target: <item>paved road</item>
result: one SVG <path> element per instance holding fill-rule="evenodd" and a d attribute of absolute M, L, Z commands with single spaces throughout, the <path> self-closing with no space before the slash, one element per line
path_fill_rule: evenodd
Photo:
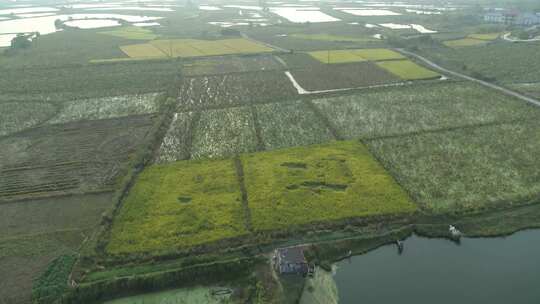
<path fill-rule="evenodd" d="M 453 71 L 452 71 L 440 66 L 426 58 L 414 53 L 407 51 L 403 49 L 395 49 L 401 53 L 413 57 L 421 61 L 435 69 L 452 76 L 463 79 L 478 83 L 484 86 L 492 89 L 497 90 L 507 95 L 512 96 L 532 104 L 540 107 L 540 101 L 536 99 L 523 95 L 519 93 L 497 85 L 492 83 L 481 80 Z"/>

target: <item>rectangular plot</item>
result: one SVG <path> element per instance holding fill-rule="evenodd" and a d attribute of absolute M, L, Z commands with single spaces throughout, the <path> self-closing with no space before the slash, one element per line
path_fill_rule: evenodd
<path fill-rule="evenodd" d="M 405 57 L 401 54 L 392 50 L 386 49 L 359 49 L 355 50 L 351 50 L 351 52 L 355 55 L 359 56 L 367 60 L 374 61 L 389 60 L 400 59 L 404 59 Z"/>
<path fill-rule="evenodd" d="M 192 127 L 194 126 L 194 121 L 199 114 L 192 112 L 186 112 L 182 113 L 175 113 L 170 126 L 160 146 L 158 154 L 155 162 L 162 163 L 172 162 L 191 158 L 190 157 L 193 133 Z"/>
<path fill-rule="evenodd" d="M 454 83 L 440 83 L 389 88 L 382 90 L 368 91 L 362 94 L 319 99 L 312 101 L 335 127 L 340 135 L 345 138 L 369 138 L 387 136 L 394 136 L 402 134 L 471 125 L 508 121 L 531 118 L 538 114 L 538 110 L 526 103 L 474 84 Z"/>
<path fill-rule="evenodd" d="M 375 160 L 360 142 L 332 142 L 327 144 L 242 155 L 252 223 L 255 230 L 271 230 L 307 224 L 348 218 L 405 214 L 416 211 L 416 207 L 409 199 L 407 195 Z"/>
<path fill-rule="evenodd" d="M 219 41 L 224 45 L 229 48 L 234 50 L 239 53 L 258 53 L 271 52 L 274 50 L 264 45 L 247 39 L 240 38 L 238 39 L 228 39 Z"/>
<path fill-rule="evenodd" d="M 156 58 L 167 57 L 166 53 L 163 52 L 158 48 L 151 44 L 146 43 L 144 44 L 140 44 L 120 46 L 120 49 L 128 56 L 132 58 Z"/>
<path fill-rule="evenodd" d="M 3 138 L 0 143 L 0 201 L 8 201 L 66 194 L 78 194 L 88 192 L 112 190 L 124 172 L 123 167 L 144 141 L 153 125 L 155 116 L 151 115 L 140 115 L 125 118 L 75 122 L 48 126 L 37 128 L 9 137 Z"/>
<path fill-rule="evenodd" d="M 237 74 L 207 76 L 201 77 L 184 77 L 179 85 L 178 104 L 178 110 L 182 111 L 196 109 L 204 109 L 236 106 L 246 104 L 270 101 L 281 101 L 292 98 L 297 95 L 296 91 L 288 79 L 282 72 L 276 71 L 270 71 L 266 72 L 257 72 Z"/>
<path fill-rule="evenodd" d="M 291 71 L 292 75 L 303 88 L 309 91 L 313 91 L 357 88 L 401 82 L 400 78 L 370 62 L 357 62 L 359 63 L 340 64 L 326 65 L 322 66 L 316 65 L 310 68 Z"/>
<path fill-rule="evenodd" d="M 413 62 L 409 60 L 398 60 L 396 61 L 390 61 L 378 62 L 377 65 L 382 68 L 390 72 L 403 79 L 407 80 L 411 80 L 432 79 L 440 77 L 440 74 L 420 66 Z"/>
<path fill-rule="evenodd" d="M 184 64 L 183 69 L 184 75 L 191 76 L 196 76 L 235 73 L 244 72 L 265 71 L 282 69 L 284 67 L 275 60 L 273 56 L 265 55 L 258 56 L 250 56 L 222 58 L 207 58 L 195 60 Z"/>
<path fill-rule="evenodd" d="M 206 158 L 218 158 L 230 156 L 238 153 L 251 152 L 256 151 L 257 147 L 257 141 L 254 126 L 254 122 L 249 107 L 232 108 L 216 110 L 209 110 L 202 113 L 199 124 L 194 132 L 194 137 L 191 155 L 193 159 Z"/>
<path fill-rule="evenodd" d="M 331 133 L 326 127 L 323 122 L 318 119 L 314 112 L 306 106 L 303 102 L 298 101 L 291 103 L 275 103 L 259 105 L 256 106 L 257 115 L 261 130 L 263 141 L 267 150 L 296 146 L 308 145 L 330 141 L 334 139 Z"/>
<path fill-rule="evenodd" d="M 191 46 L 190 42 L 194 40 L 186 39 L 175 39 L 171 40 L 154 40 L 150 42 L 154 46 L 170 57 L 192 57 L 205 56 L 201 51 L 196 49 Z"/>
<path fill-rule="evenodd" d="M 357 55 L 349 50 L 330 50 L 328 51 L 319 51 L 309 52 L 309 55 L 323 63 L 335 64 L 336 63 L 340 63 L 359 62 L 367 60 Z"/>
<path fill-rule="evenodd" d="M 432 212 L 441 213 L 454 211 L 463 212 L 479 211 L 484 208 L 505 207 L 526 203 L 540 194 L 540 185 L 538 181 L 540 166 L 537 155 L 540 155 L 540 123 L 534 119 L 527 122 L 496 125 L 441 132 L 437 132 L 374 140 L 367 143 L 377 157 L 422 206 Z"/>
<path fill-rule="evenodd" d="M 147 168 L 141 173 L 114 222 L 107 251 L 113 253 L 153 252 L 187 248 L 193 246 L 222 239 L 240 236 L 247 233 L 243 213 L 240 190 L 232 160 L 222 160 L 218 161 L 186 161 L 165 165 L 154 165 Z"/>

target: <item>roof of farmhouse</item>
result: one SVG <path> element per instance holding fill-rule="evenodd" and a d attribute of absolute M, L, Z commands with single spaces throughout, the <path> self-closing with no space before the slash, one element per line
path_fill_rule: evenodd
<path fill-rule="evenodd" d="M 282 248 L 278 249 L 278 252 L 281 257 L 285 262 L 292 263 L 305 263 L 306 261 L 304 256 L 303 249 L 300 247 L 291 247 L 287 248 Z"/>

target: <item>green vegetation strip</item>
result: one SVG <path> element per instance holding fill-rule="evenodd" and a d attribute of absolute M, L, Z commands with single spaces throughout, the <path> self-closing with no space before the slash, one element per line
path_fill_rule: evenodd
<path fill-rule="evenodd" d="M 100 32 L 100 34 L 110 35 L 111 36 L 123 38 L 133 40 L 152 40 L 157 38 L 159 36 L 152 32 L 152 30 L 146 28 L 134 26 L 127 26 L 119 29 L 108 31 Z"/>

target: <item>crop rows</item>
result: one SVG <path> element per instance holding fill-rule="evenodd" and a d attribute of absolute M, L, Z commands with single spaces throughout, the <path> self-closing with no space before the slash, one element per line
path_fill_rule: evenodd
<path fill-rule="evenodd" d="M 451 128 L 470 125 L 485 124 L 533 118 L 536 113 L 531 106 L 519 100 L 510 98 L 477 85 L 452 82 L 443 82 L 436 84 L 427 84 L 373 90 L 360 94 L 319 99 L 312 101 L 328 119 L 343 138 L 366 138 L 390 136 L 394 136 L 402 134 Z"/>
<path fill-rule="evenodd" d="M 113 118 L 132 115 L 155 113 L 159 111 L 160 106 L 157 92 L 148 94 L 134 95 L 127 95 L 110 97 L 76 100 L 63 103 L 61 110 L 49 123 L 63 123 L 81 120 L 91 120 Z"/>
<path fill-rule="evenodd" d="M 122 165 L 136 149 L 138 145 L 145 137 L 153 122 L 153 116 L 134 116 L 121 119 L 90 121 L 36 128 L 18 135 L 6 138 L 0 141 L 2 148 L 0 152 L 0 200 L 9 200 L 69 193 L 79 193 L 87 191 L 110 190 L 115 184 Z"/>
<path fill-rule="evenodd" d="M 540 190 L 538 182 L 540 167 L 537 156 L 540 155 L 540 124 L 537 119 L 530 121 L 460 129 L 441 132 L 422 133 L 414 135 L 371 140 L 366 143 L 373 152 L 411 194 L 424 208 L 437 213 L 457 211 L 471 211 L 500 206 L 506 207 L 527 202 L 538 197 Z"/>
<path fill-rule="evenodd" d="M 294 97 L 297 93 L 289 81 L 283 73 L 277 72 L 259 72 L 236 74 L 198 77 L 193 78 L 187 77 L 182 79 L 179 85 L 178 104 L 178 111 L 184 111 L 198 109 L 202 109 L 226 107 L 255 103 L 273 101 L 280 101 Z"/>
<path fill-rule="evenodd" d="M 229 156 L 240 153 L 257 151 L 257 140 L 253 117 L 248 107 L 236 107 L 223 109 L 209 110 L 202 113 L 199 123 L 194 131 L 194 135 L 191 152 L 191 157 L 195 159 L 202 158 L 217 158 Z"/>
<path fill-rule="evenodd" d="M 52 104 L 44 102 L 0 102 L 0 136 L 8 135 L 8 134 L 20 131 L 37 125 L 46 121 L 55 114 L 56 110 Z"/>
<path fill-rule="evenodd" d="M 276 61 L 273 56 L 263 55 L 253 56 L 231 57 L 225 60 L 221 57 L 200 59 L 184 64 L 183 69 L 184 76 L 196 76 L 207 75 L 224 74 L 244 72 L 263 71 L 278 70 L 283 67 Z"/>

